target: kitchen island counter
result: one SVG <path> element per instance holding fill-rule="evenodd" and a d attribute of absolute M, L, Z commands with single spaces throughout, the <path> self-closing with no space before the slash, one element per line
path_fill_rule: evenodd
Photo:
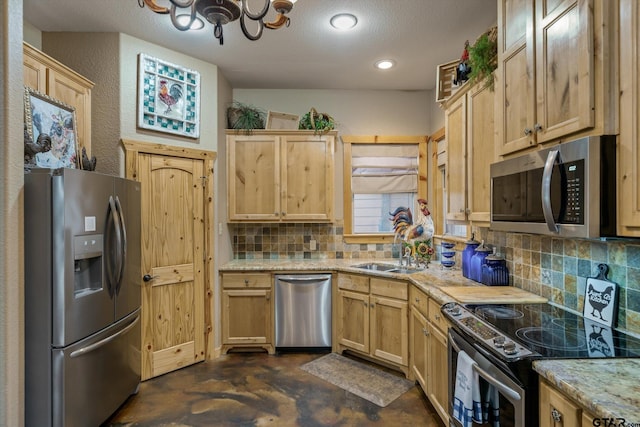
<path fill-rule="evenodd" d="M 640 425 L 640 359 L 622 358 L 618 359 L 596 359 L 546 360 L 536 361 L 532 364 L 537 372 L 559 390 L 579 404 L 595 418 L 604 418 L 615 419 L 615 425 L 620 425 L 620 418 L 625 419 L 625 425 Z"/>

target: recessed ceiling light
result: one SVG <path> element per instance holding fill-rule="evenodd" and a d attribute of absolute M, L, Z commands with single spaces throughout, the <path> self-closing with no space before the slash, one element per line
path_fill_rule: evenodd
<path fill-rule="evenodd" d="M 342 13 L 334 16 L 330 19 L 330 24 L 335 28 L 339 30 L 347 30 L 353 28 L 357 23 L 357 19 L 354 15 L 346 13 Z"/>
<path fill-rule="evenodd" d="M 375 67 L 382 70 L 386 70 L 391 68 L 395 65 L 395 61 L 394 61 L 390 59 L 382 59 L 384 60 L 380 60 L 375 63 Z"/>
<path fill-rule="evenodd" d="M 197 16 L 189 28 L 189 30 L 198 30 L 204 28 L 204 22 L 199 18 Z M 188 24 L 190 19 L 190 15 L 186 14 L 182 14 L 175 17 L 178 23 L 182 26 L 184 26 Z"/>

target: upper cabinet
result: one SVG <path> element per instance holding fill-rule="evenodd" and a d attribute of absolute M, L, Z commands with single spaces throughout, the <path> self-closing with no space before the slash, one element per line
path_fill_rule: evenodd
<path fill-rule="evenodd" d="M 617 130 L 616 78 L 613 71 L 616 52 L 613 13 L 615 2 L 604 0 L 498 0 L 498 64 L 496 83 L 498 101 L 496 105 L 496 123 L 498 134 L 498 155 L 505 155 L 570 135 L 577 137 L 581 134 L 615 134 Z"/>
<path fill-rule="evenodd" d="M 444 104 L 445 112 L 445 131 L 447 143 L 445 195 L 444 194 L 447 211 L 446 217 L 448 221 L 472 221 L 478 223 L 488 223 L 490 219 L 490 210 L 489 165 L 496 161 L 495 150 L 495 137 L 494 114 L 495 94 L 481 82 L 474 86 L 461 89 Z"/>
<path fill-rule="evenodd" d="M 24 85 L 27 86 L 75 108 L 78 139 L 79 148 L 86 147 L 88 155 L 91 151 L 91 93 L 94 83 L 42 52 L 27 43 L 23 43 L 23 75 Z"/>
<path fill-rule="evenodd" d="M 618 235 L 632 237 L 640 237 L 640 151 L 638 141 L 640 134 L 640 77 L 637 71 L 640 66 L 639 56 L 640 48 L 640 6 L 637 0 L 620 0 L 620 92 L 620 130 L 617 155 L 618 161 Z"/>
<path fill-rule="evenodd" d="M 227 131 L 228 173 L 227 183 L 229 218 L 229 222 L 333 222 L 334 194 L 335 132 L 316 134 L 311 131 L 254 130 L 249 134 Z"/>

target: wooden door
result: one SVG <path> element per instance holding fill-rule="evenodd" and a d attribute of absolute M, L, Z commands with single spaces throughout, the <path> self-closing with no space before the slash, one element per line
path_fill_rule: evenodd
<path fill-rule="evenodd" d="M 640 137 L 640 75 L 636 72 L 623 72 L 620 76 L 621 93 L 620 98 L 620 134 L 618 138 L 618 150 L 617 154 L 618 168 L 618 189 L 617 219 L 618 234 L 629 237 L 640 237 L 640 145 L 637 141 Z M 620 60 L 621 70 L 637 70 L 640 66 L 640 5 L 637 0 L 621 0 L 620 5 L 620 47 L 621 51 Z"/>
<path fill-rule="evenodd" d="M 535 8 L 536 46 L 536 90 L 537 94 L 536 135 L 538 143 L 550 140 L 594 126 L 594 63 L 593 0 L 537 0 Z"/>
<path fill-rule="evenodd" d="M 340 345 L 352 349 L 367 353 L 369 352 L 369 295 L 341 290 L 338 293 L 338 337 Z"/>
<path fill-rule="evenodd" d="M 272 321 L 273 303 L 270 289 L 236 289 L 223 291 L 222 310 L 223 315 L 222 324 L 222 341 L 225 347 L 231 347 L 237 344 L 248 344 L 265 347 L 269 353 L 273 353 L 272 343 L 273 345 Z"/>
<path fill-rule="evenodd" d="M 142 378 L 147 379 L 211 357 L 214 352 L 214 286 L 212 277 L 214 264 L 212 221 L 214 217 L 213 168 L 216 152 L 163 145 L 130 140 L 122 140 L 126 153 L 126 177 L 141 182 L 141 232 L 142 274 L 149 276 L 142 286 Z"/>
<path fill-rule="evenodd" d="M 281 218 L 285 220 L 308 221 L 329 221 L 333 220 L 334 188 L 334 136 L 306 135 L 288 135 L 282 137 L 281 164 L 284 165 L 281 178 L 282 186 L 281 190 L 282 194 Z"/>
<path fill-rule="evenodd" d="M 496 80 L 496 94 L 498 101 L 496 105 L 496 124 L 498 132 L 499 154 L 505 155 L 536 145 L 536 141 L 534 129 L 535 119 L 535 51 L 533 22 L 534 16 L 534 0 L 501 0 L 498 4 L 498 66 Z"/>
<path fill-rule="evenodd" d="M 427 321 L 417 309 L 411 309 L 410 331 L 411 337 L 411 348 L 410 352 L 411 366 L 411 376 L 420 383 L 426 394 L 427 386 L 427 381 L 428 376 L 427 371 L 428 340 L 427 338 L 428 330 Z"/>
<path fill-rule="evenodd" d="M 279 137 L 272 135 L 227 135 L 228 163 L 228 178 L 227 182 L 228 194 L 228 208 L 229 220 L 246 220 L 269 221 L 279 220 L 281 215 L 280 192 L 280 158 Z"/>
<path fill-rule="evenodd" d="M 448 384 L 448 364 L 447 337 L 443 332 L 429 322 L 428 342 L 429 352 L 427 361 L 428 365 L 428 389 L 427 394 L 434 407 L 445 424 L 448 425 L 448 407 L 449 403 Z"/>
<path fill-rule="evenodd" d="M 490 223 L 490 164 L 496 161 L 495 154 L 495 147 L 496 143 L 494 122 L 495 102 L 495 93 L 488 88 L 482 85 L 472 88 L 468 93 L 467 132 L 468 137 L 467 146 L 467 197 L 469 213 L 468 217 L 469 221 Z"/>
<path fill-rule="evenodd" d="M 380 297 L 371 295 L 371 354 L 376 357 L 408 368 L 408 306 L 407 302 L 393 299 Z"/>
<path fill-rule="evenodd" d="M 464 221 L 467 219 L 466 210 L 466 155 L 467 133 L 466 129 L 467 117 L 467 101 L 466 94 L 448 107 L 445 113 L 445 130 L 447 141 L 447 163 L 446 168 L 447 190 L 446 194 L 447 202 L 447 220 L 460 221 Z"/>

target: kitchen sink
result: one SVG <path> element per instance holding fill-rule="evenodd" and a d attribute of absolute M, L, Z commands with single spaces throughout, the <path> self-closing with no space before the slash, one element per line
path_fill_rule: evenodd
<path fill-rule="evenodd" d="M 394 273 L 409 274 L 418 272 L 423 270 L 409 267 L 400 267 L 396 265 L 385 264 L 377 263 L 365 263 L 367 264 L 356 265 L 352 267 L 372 271 L 377 271 Z"/>
<path fill-rule="evenodd" d="M 367 264 L 356 265 L 352 267 L 356 268 L 373 271 L 389 271 L 399 268 L 395 265 L 384 264 L 376 263 L 365 263 Z"/>

